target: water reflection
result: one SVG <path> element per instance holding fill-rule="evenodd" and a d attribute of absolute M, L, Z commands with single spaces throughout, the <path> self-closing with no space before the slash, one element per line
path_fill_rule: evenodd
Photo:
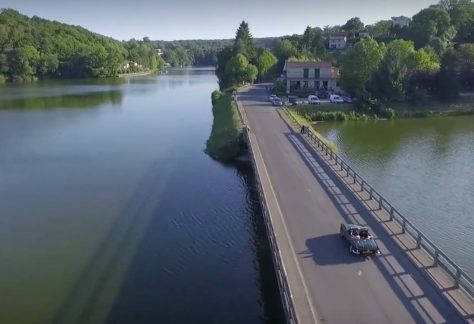
<path fill-rule="evenodd" d="M 201 151 L 212 126 L 210 94 L 217 86 L 216 77 L 208 72 L 187 70 L 180 75 L 150 76 L 110 83 L 86 84 L 81 80 L 63 85 L 57 84 L 11 85 L 0 88 L 0 98 L 6 108 L 0 111 L 0 231 L 0 291 L 7 297 L 0 304 L 0 323 L 101 323 L 107 320 L 114 323 L 158 322 L 223 322 L 261 323 L 278 321 L 281 310 L 256 198 L 248 192 L 253 190 L 245 171 L 218 164 Z M 41 109 L 48 107 L 97 107 L 101 109 Z M 120 104 L 120 114 L 114 108 L 114 101 Z"/>
<path fill-rule="evenodd" d="M 71 94 L 52 96 L 44 96 L 28 97 L 6 100 L 0 100 L 0 109 L 6 110 L 11 109 L 38 110 L 57 108 L 94 108 L 109 103 L 113 105 L 121 105 L 123 97 L 122 91 L 116 90 L 112 91 L 107 91 L 85 92 L 78 94 Z"/>

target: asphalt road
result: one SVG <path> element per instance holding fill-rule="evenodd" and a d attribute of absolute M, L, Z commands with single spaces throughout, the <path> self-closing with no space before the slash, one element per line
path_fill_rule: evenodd
<path fill-rule="evenodd" d="M 294 251 L 306 288 L 306 294 L 317 315 L 316 321 L 331 323 L 461 323 L 465 321 L 446 299 L 426 278 L 420 269 L 410 262 L 404 251 L 399 248 L 363 206 L 338 180 L 329 170 L 318 156 L 304 143 L 299 134 L 292 133 L 291 130 L 267 100 L 268 94 L 263 86 L 255 86 L 240 93 L 239 97 L 246 111 L 251 130 L 255 133 Z M 366 259 L 350 254 L 347 244 L 343 242 L 339 235 L 339 227 L 342 222 L 357 223 L 369 226 L 379 245 L 382 255 Z"/>

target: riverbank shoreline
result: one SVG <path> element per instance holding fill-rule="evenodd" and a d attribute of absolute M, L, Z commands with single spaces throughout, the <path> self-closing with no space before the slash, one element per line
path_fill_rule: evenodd
<path fill-rule="evenodd" d="M 437 117 L 462 116 L 469 116 L 474 115 L 474 98 L 460 98 L 450 102 L 442 102 L 434 101 L 421 104 L 405 103 L 395 103 L 378 113 L 373 112 L 369 113 L 356 111 L 354 105 L 337 105 L 333 104 L 311 105 L 300 105 L 287 108 L 310 122 L 333 121 L 343 121 L 350 120 L 355 121 L 380 120 L 410 118 Z"/>
<path fill-rule="evenodd" d="M 118 75 L 119 78 L 129 77 L 140 76 L 145 76 L 154 74 L 158 72 L 159 71 L 156 70 L 152 71 L 144 71 L 140 72 L 124 73 Z"/>
<path fill-rule="evenodd" d="M 226 163 L 238 161 L 243 156 L 244 146 L 242 137 L 243 135 L 242 129 L 243 125 L 236 107 L 231 90 L 222 92 L 216 89 L 212 94 L 212 102 L 213 106 L 212 110 L 213 114 L 213 122 L 210 136 L 206 143 L 206 147 L 205 151 L 208 155 L 217 160 Z"/>

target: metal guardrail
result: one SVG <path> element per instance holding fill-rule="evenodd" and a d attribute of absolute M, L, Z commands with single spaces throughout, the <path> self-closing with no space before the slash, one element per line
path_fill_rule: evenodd
<path fill-rule="evenodd" d="M 390 219 L 395 221 L 402 227 L 402 233 L 407 233 L 416 243 L 417 248 L 423 248 L 433 259 L 433 266 L 441 266 L 451 276 L 454 281 L 456 286 L 461 288 L 472 298 L 474 298 L 474 280 L 463 270 L 443 252 L 405 217 L 380 194 L 362 177 L 355 171 L 340 157 L 334 152 L 315 134 L 311 130 L 305 133 L 309 139 L 313 141 L 325 156 L 329 156 L 330 160 L 334 160 L 336 164 L 340 166 L 341 170 L 346 172 L 346 175 L 352 177 L 353 184 L 357 183 L 361 186 L 361 190 L 365 190 L 369 194 L 370 198 L 377 202 L 380 209 L 384 209 L 390 215 Z M 302 126 L 289 111 L 285 111 L 290 120 L 299 130 Z"/>
<path fill-rule="evenodd" d="M 258 171 L 255 155 L 249 136 L 250 131 L 246 114 L 244 110 L 238 102 L 236 97 L 234 97 L 235 103 L 244 127 L 243 126 L 244 137 L 248 145 L 252 166 L 256 176 L 256 183 L 262 209 L 269 242 L 271 247 L 273 263 L 276 273 L 280 294 L 286 317 L 286 322 L 292 324 L 297 324 L 297 319 L 294 304 L 291 295 L 286 272 L 284 265 L 282 262 L 281 256 L 271 222 L 268 207 Z"/>

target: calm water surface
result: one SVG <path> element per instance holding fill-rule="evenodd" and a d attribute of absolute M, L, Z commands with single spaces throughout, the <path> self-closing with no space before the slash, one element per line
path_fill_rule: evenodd
<path fill-rule="evenodd" d="M 316 128 L 337 146 L 342 157 L 350 164 L 422 231 L 469 273 L 474 277 L 474 170 L 473 166 L 474 156 L 474 117 L 448 117 L 441 118 L 405 119 L 390 121 L 367 122 L 319 123 Z"/>
<path fill-rule="evenodd" d="M 212 160 L 202 152 L 212 124 L 210 92 L 218 86 L 212 69 L 170 71 L 168 75 L 141 77 L 119 80 L 53 82 L 0 87 L 0 319 L 0 323 L 258 323 L 282 322 L 282 313 L 251 173 L 248 167 L 226 167 Z"/>

